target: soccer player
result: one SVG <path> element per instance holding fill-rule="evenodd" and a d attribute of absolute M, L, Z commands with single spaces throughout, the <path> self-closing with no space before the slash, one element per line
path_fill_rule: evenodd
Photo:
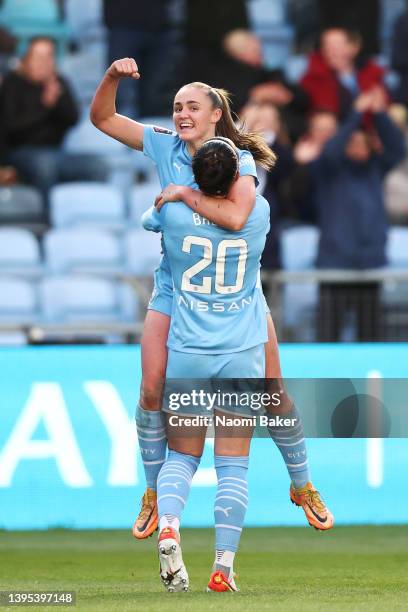
<path fill-rule="evenodd" d="M 159 207 L 164 201 L 181 200 L 200 217 L 228 230 L 237 231 L 243 228 L 254 206 L 256 182 L 256 170 L 254 161 L 268 169 L 274 164 L 274 155 L 261 137 L 254 134 L 247 134 L 235 126 L 225 91 L 200 83 L 195 83 L 182 87 L 175 96 L 173 113 L 175 132 L 161 128 L 144 125 L 116 113 L 115 96 L 121 78 L 141 78 L 134 59 L 126 58 L 114 62 L 107 71 L 95 95 L 91 109 L 91 119 L 96 126 L 109 135 L 135 149 L 142 151 L 155 162 L 163 190 L 158 202 Z M 157 528 L 157 511 L 156 490 L 157 476 L 166 457 L 166 440 L 163 417 L 161 413 L 162 391 L 167 361 L 167 342 L 173 298 L 173 284 L 165 255 L 155 275 L 155 285 L 145 322 L 142 340 L 142 363 L 143 377 L 137 415 L 139 443 L 146 475 L 147 489 L 142 500 L 142 507 L 133 529 L 136 538 L 146 538 Z M 300 427 L 297 431 L 277 431 L 272 428 L 268 431 L 283 455 L 291 480 L 291 500 L 303 507 L 309 523 L 320 529 L 330 528 L 334 520 L 311 483 L 304 438 Z M 216 135 L 229 137 L 238 148 L 240 176 L 234 183 L 226 198 L 217 199 L 199 192 L 192 173 L 191 157 L 206 140 Z M 269 378 L 281 378 L 277 340 L 271 317 L 268 315 L 268 341 L 265 352 L 266 363 L 265 374 Z M 171 182 L 179 185 L 167 188 Z"/>
<path fill-rule="evenodd" d="M 264 378 L 265 356 L 264 344 L 267 340 L 266 310 L 259 284 L 260 259 L 269 227 L 269 205 L 262 196 L 257 196 L 255 205 L 243 229 L 231 233 L 204 220 L 181 202 L 164 205 L 160 212 L 154 209 L 144 215 L 144 228 L 162 232 L 164 247 L 172 274 L 174 293 L 168 344 L 167 378 L 215 379 L 220 378 Z M 190 435 L 174 435 L 176 428 L 169 428 L 169 454 L 159 474 L 158 483 L 159 532 L 158 545 L 162 579 L 168 591 L 188 590 L 188 575 L 182 559 L 179 530 L 182 511 L 186 503 L 193 476 L 198 467 L 205 440 L 205 426 Z M 208 588 L 215 591 L 236 591 L 233 570 L 233 562 L 242 530 L 248 499 L 247 475 L 251 430 L 245 436 L 240 428 L 238 437 L 219 437 L 216 426 L 215 465 L 218 482 L 214 511 L 216 538 L 215 561 Z M 202 192 L 215 197 L 224 197 L 238 176 L 239 158 L 232 141 L 217 137 L 206 141 L 193 157 L 192 163 L 195 179 Z M 189 409 L 182 408 L 176 415 L 191 413 Z"/>

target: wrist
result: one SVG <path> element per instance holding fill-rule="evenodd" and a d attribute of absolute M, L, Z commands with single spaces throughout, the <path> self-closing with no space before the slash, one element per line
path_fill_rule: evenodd
<path fill-rule="evenodd" d="M 194 190 L 189 187 L 185 186 L 179 186 L 177 190 L 179 199 L 185 203 L 187 203 L 187 200 L 189 200 L 189 197 Z"/>
<path fill-rule="evenodd" d="M 105 73 L 105 77 L 106 77 L 113 80 L 114 81 L 119 81 L 119 77 L 120 76 L 111 74 L 110 69 L 111 68 L 108 68 Z"/>

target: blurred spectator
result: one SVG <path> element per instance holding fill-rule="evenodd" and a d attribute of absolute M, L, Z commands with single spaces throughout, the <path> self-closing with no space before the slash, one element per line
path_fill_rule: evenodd
<path fill-rule="evenodd" d="M 321 31 L 333 28 L 342 28 L 359 33 L 362 43 L 362 50 L 365 54 L 374 55 L 379 53 L 379 45 L 380 13 L 381 11 L 380 0 L 343 0 L 340 2 L 337 0 L 317 0 L 318 10 L 318 19 Z"/>
<path fill-rule="evenodd" d="M 6 76 L 0 89 L 0 104 L 4 151 L 2 158 L 16 168 L 21 179 L 41 190 L 45 198 L 50 188 L 58 182 L 73 180 L 104 180 L 106 176 L 106 168 L 98 156 L 65 154 L 61 149 L 61 144 L 68 129 L 76 123 L 78 118 L 77 107 L 66 82 L 56 71 L 55 58 L 55 49 L 53 41 L 45 37 L 39 37 L 32 40 L 18 70 L 11 72 Z"/>
<path fill-rule="evenodd" d="M 268 70 L 264 68 L 261 41 L 249 29 L 249 22 L 244 0 L 209 0 L 205 3 L 200 0 L 188 0 L 186 18 L 186 73 L 183 82 L 202 81 L 214 86 L 226 88 L 231 94 L 234 109 L 237 113 L 245 104 L 249 98 L 258 103 L 266 102 L 279 106 L 284 120 L 292 132 L 300 132 L 303 128 L 303 119 L 307 106 L 307 98 L 299 87 L 288 84 L 281 70 Z"/>
<path fill-rule="evenodd" d="M 270 230 L 267 236 L 261 263 L 264 268 L 274 270 L 281 268 L 280 232 L 280 222 L 284 212 L 284 197 L 282 191 L 283 182 L 292 170 L 293 160 L 290 146 L 287 141 L 287 136 L 283 128 L 278 109 L 270 104 L 252 104 L 245 106 L 240 116 L 245 124 L 246 130 L 262 133 L 268 144 L 273 150 L 277 157 L 276 165 L 270 172 L 258 167 L 257 171 L 259 182 L 258 190 L 268 201 L 270 208 Z"/>
<path fill-rule="evenodd" d="M 310 110 L 325 110 L 333 112 L 341 118 L 345 117 L 351 108 L 353 101 L 361 92 L 365 92 L 377 86 L 382 86 L 384 70 L 372 60 L 368 60 L 361 56 L 361 36 L 356 32 L 340 28 L 333 28 L 323 32 L 320 39 L 320 50 L 310 55 L 308 68 L 301 80 L 301 86 L 308 95 L 310 103 Z"/>
<path fill-rule="evenodd" d="M 151 0 L 147 3 L 143 0 L 104 0 L 104 20 L 108 30 L 108 65 L 118 59 L 125 57 L 132 57 L 136 60 L 142 76 L 140 82 L 133 79 L 124 79 L 118 91 L 117 102 L 117 108 L 121 113 L 134 118 L 146 116 L 167 115 L 172 98 L 166 90 L 168 73 L 167 64 L 171 50 L 169 32 L 169 22 L 167 12 L 169 0 Z"/>
<path fill-rule="evenodd" d="M 361 95 L 355 100 L 354 109 L 317 156 L 309 155 L 304 158 L 313 174 L 321 235 L 317 263 L 317 267 L 359 270 L 382 267 L 386 262 L 385 253 L 387 225 L 382 188 L 383 179 L 386 173 L 403 159 L 405 152 L 404 140 L 400 131 L 386 114 L 386 96 L 380 87 Z M 345 314 L 351 310 L 357 318 L 357 339 L 364 341 L 375 340 L 380 333 L 380 288 L 378 283 L 356 283 L 349 284 L 322 283 L 320 289 L 320 305 L 318 321 L 320 341 L 339 341 Z M 362 117 L 365 112 L 373 113 L 376 135 L 372 136 L 361 128 Z"/>
<path fill-rule="evenodd" d="M 406 158 L 393 170 L 388 175 L 385 182 L 385 196 L 386 208 L 390 222 L 393 224 L 408 224 L 408 158 Z M 394 122 L 398 125 L 404 134 L 406 143 L 408 143 L 408 112 L 405 106 L 395 104 L 390 107 L 389 114 Z"/>
<path fill-rule="evenodd" d="M 392 37 L 391 62 L 392 68 L 398 73 L 399 79 L 399 84 L 395 94 L 395 101 L 405 104 L 408 104 L 408 9 L 406 9 L 397 19 L 395 23 Z"/>
<path fill-rule="evenodd" d="M 316 111 L 309 117 L 307 130 L 294 147 L 294 158 L 295 164 L 289 180 L 290 198 L 299 220 L 306 223 L 313 224 L 317 224 L 317 208 L 315 198 L 313 178 L 311 174 L 310 167 L 311 162 L 317 159 L 321 153 L 326 143 L 333 137 L 337 130 L 337 119 L 335 114 L 327 111 Z"/>

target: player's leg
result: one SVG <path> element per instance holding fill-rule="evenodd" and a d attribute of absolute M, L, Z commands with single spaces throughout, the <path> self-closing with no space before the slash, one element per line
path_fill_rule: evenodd
<path fill-rule="evenodd" d="M 141 539 L 148 537 L 157 527 L 158 522 L 157 505 L 157 478 L 166 456 L 167 441 L 165 427 L 165 418 L 161 411 L 162 398 L 167 364 L 167 349 L 166 345 L 170 322 L 170 317 L 164 313 L 153 310 L 148 310 L 145 321 L 141 345 L 142 359 L 142 380 L 139 403 L 136 412 L 136 423 L 140 450 L 145 473 L 147 488 L 142 499 L 141 510 L 133 526 L 133 533 L 136 538 Z"/>
<path fill-rule="evenodd" d="M 228 432 L 227 436 L 223 437 L 222 428 L 216 428 L 216 432 L 214 464 L 217 476 L 217 489 L 214 507 L 215 533 L 215 558 L 207 590 L 219 592 L 238 590 L 234 579 L 234 570 L 233 566 L 236 553 L 238 549 L 248 503 L 248 482 L 247 478 L 249 459 L 249 452 L 252 433 L 252 428 L 243 427 L 241 432 Z"/>
<path fill-rule="evenodd" d="M 248 484 L 247 477 L 250 445 L 253 432 L 253 427 L 244 423 L 233 426 L 229 425 L 225 426 L 217 423 L 215 429 L 214 461 L 217 477 L 217 491 L 214 506 L 215 534 L 215 556 L 212 573 L 208 585 L 208 590 L 219 592 L 238 590 L 235 583 L 233 566 L 236 553 L 238 549 L 248 502 Z M 231 355 L 219 357 L 220 366 L 217 372 L 217 378 L 263 378 L 265 367 L 265 353 L 263 344 Z M 216 412 L 217 416 L 223 414 L 228 418 L 234 417 L 234 424 L 239 417 L 251 416 L 250 410 L 246 409 L 247 414 L 241 413 L 240 407 L 230 407 L 222 406 L 223 412 Z M 225 363 L 221 363 L 224 357 Z"/>
<path fill-rule="evenodd" d="M 268 433 L 277 446 L 285 463 L 291 480 L 290 497 L 293 503 L 302 507 L 305 512 L 308 522 L 317 529 L 325 530 L 333 527 L 333 516 L 327 508 L 311 482 L 308 458 L 302 422 L 298 411 L 286 392 L 283 383 L 280 363 L 278 342 L 272 318 L 268 314 L 268 342 L 265 346 L 265 378 L 270 379 L 271 393 L 280 392 L 281 400 L 279 407 L 272 407 L 268 410 L 271 416 L 284 416 L 294 422 L 295 426 L 268 426 Z"/>
<path fill-rule="evenodd" d="M 157 480 L 157 490 L 159 525 L 158 550 L 160 565 L 160 574 L 164 585 L 169 592 L 184 591 L 188 590 L 188 574 L 183 561 L 180 539 L 180 524 L 183 510 L 187 502 L 193 477 L 198 467 L 204 447 L 206 428 L 202 427 L 193 428 L 182 426 L 183 414 L 171 413 L 172 425 L 168 427 L 168 440 L 169 452 Z M 196 366 L 205 361 L 207 356 L 196 356 L 191 354 L 175 352 L 170 350 L 168 356 L 167 375 L 168 379 L 184 377 L 186 372 L 199 374 Z M 165 402 L 163 409 L 167 408 Z"/>

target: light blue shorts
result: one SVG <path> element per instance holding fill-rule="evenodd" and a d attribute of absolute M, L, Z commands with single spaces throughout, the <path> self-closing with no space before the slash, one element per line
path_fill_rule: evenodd
<path fill-rule="evenodd" d="M 236 398 L 236 394 L 251 394 L 254 386 L 259 386 L 259 379 L 265 379 L 265 345 L 261 344 L 243 351 L 225 354 L 201 354 L 180 352 L 169 349 L 166 376 L 166 382 L 163 405 L 163 411 L 183 415 L 207 415 L 212 413 L 214 409 L 244 415 L 248 415 L 251 411 L 249 407 L 242 408 L 242 402 L 238 402 L 233 399 L 227 403 L 214 403 L 210 413 L 209 403 L 198 403 L 187 401 L 176 408 L 175 400 L 183 395 L 190 398 L 194 392 L 198 394 L 202 392 L 213 394 L 222 393 L 226 396 Z M 255 379 L 252 383 L 246 379 Z"/>

